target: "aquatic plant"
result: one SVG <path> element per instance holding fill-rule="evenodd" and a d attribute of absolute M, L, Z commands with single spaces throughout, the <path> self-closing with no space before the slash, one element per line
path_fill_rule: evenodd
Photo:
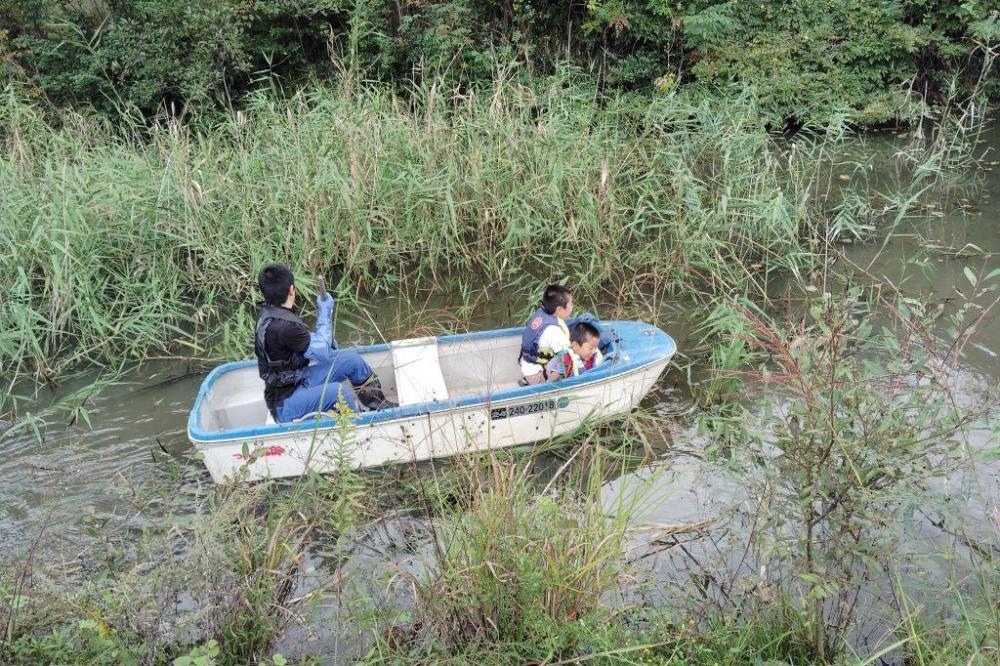
<path fill-rule="evenodd" d="M 605 472 L 601 449 L 583 445 L 590 459 L 561 467 L 568 478 L 551 477 L 543 486 L 526 463 L 487 453 L 470 465 L 462 465 L 465 482 L 456 502 L 451 495 L 439 495 L 433 486 L 424 488 L 425 503 L 435 511 L 426 517 L 433 555 L 423 575 L 404 575 L 416 601 L 409 626 L 378 626 L 381 630 L 369 659 L 375 661 L 398 655 L 435 654 L 444 659 L 500 652 L 507 663 L 556 660 L 574 653 L 586 635 L 583 628 L 608 614 L 607 598 L 620 583 L 630 517 L 634 516 L 638 497 L 623 495 L 618 506 L 604 506 L 600 492 Z"/>
<path fill-rule="evenodd" d="M 719 370 L 729 381 L 728 390 L 740 390 L 741 400 L 701 414 L 702 426 L 724 442 L 729 466 L 748 487 L 749 500 L 755 507 L 762 584 L 790 590 L 804 615 L 815 657 L 825 660 L 840 649 L 845 631 L 852 625 L 860 591 L 868 581 L 868 573 L 893 553 L 895 516 L 927 498 L 913 486 L 946 476 L 974 456 L 963 437 L 993 409 L 989 396 L 962 400 L 956 395 L 958 358 L 971 335 L 1000 299 L 985 307 L 969 306 L 998 288 L 971 278 L 963 305 L 946 312 L 909 296 L 850 288 L 836 294 L 822 293 L 813 285 L 804 310 L 790 307 L 786 321 L 746 305 L 732 304 L 729 317 L 741 321 L 737 330 L 744 358 L 755 358 L 759 368 Z M 887 317 L 879 319 L 870 311 L 872 301 L 879 303 Z"/>
<path fill-rule="evenodd" d="M 765 132 L 751 96 L 719 103 L 697 97 L 604 95 L 591 85 L 565 76 L 532 87 L 501 80 L 491 89 L 446 92 L 431 80 L 404 94 L 371 84 L 311 89 L 283 101 L 259 94 L 233 114 L 115 129 L 97 118 L 68 112 L 59 128 L 43 122 L 35 106 L 8 86 L 0 98 L 0 216 L 9 221 L 0 228 L 1 315 L 8 324 L 0 334 L 6 381 L 27 377 L 57 378 L 67 367 L 167 354 L 206 355 L 220 342 L 227 349 L 248 349 L 256 271 L 266 261 L 281 259 L 293 266 L 308 293 L 312 275 L 325 271 L 341 298 L 409 292 L 473 281 L 529 295 L 548 280 L 569 277 L 581 294 L 601 294 L 602 301 L 639 294 L 762 292 L 774 270 L 802 271 L 812 259 L 803 241 L 816 233 L 811 187 L 826 177 L 819 152 L 830 139 L 801 140 L 790 154 Z"/>

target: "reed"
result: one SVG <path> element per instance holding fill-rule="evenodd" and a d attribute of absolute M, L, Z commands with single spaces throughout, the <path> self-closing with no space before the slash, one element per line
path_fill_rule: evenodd
<path fill-rule="evenodd" d="M 601 446 L 584 444 L 582 450 L 550 477 L 540 479 L 529 459 L 519 461 L 491 453 L 459 465 L 458 474 L 464 481 L 458 496 L 441 492 L 436 482 L 419 489 L 428 512 L 425 517 L 434 555 L 421 575 L 402 574 L 413 593 L 415 607 L 409 625 L 391 625 L 391 615 L 376 623 L 375 643 L 368 659 L 377 662 L 393 658 L 417 662 L 426 657 L 507 663 L 550 663 L 576 653 L 589 638 L 589 626 L 611 619 L 613 603 L 608 604 L 622 580 L 630 520 L 636 515 L 641 493 L 629 495 L 610 507 L 602 502 L 601 487 L 609 466 Z"/>
<path fill-rule="evenodd" d="M 8 86 L 0 99 L 0 267 L 3 374 L 10 382 L 26 375 L 53 379 L 69 367 L 168 353 L 205 354 L 247 348 L 256 272 L 267 261 L 284 260 L 304 279 L 321 272 L 333 277 L 342 298 L 443 289 L 447 285 L 488 291 L 500 287 L 530 296 L 546 281 L 565 277 L 581 291 L 610 300 L 643 294 L 762 292 L 774 270 L 802 270 L 813 258 L 804 240 L 816 234 L 822 157 L 842 133 L 782 148 L 764 130 L 753 97 L 714 102 L 693 95 L 644 98 L 623 94 L 603 95 L 591 84 L 565 75 L 529 85 L 501 80 L 486 89 L 447 91 L 431 80 L 400 93 L 378 85 L 317 86 L 283 100 L 260 93 L 235 113 L 137 126 L 123 116 L 116 127 L 98 118 L 67 112 L 57 125 L 43 121 L 39 109 Z"/>

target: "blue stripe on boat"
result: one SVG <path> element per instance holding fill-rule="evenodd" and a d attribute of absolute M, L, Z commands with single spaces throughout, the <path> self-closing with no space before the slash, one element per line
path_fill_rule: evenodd
<path fill-rule="evenodd" d="M 621 347 L 617 352 L 628 354 L 628 361 L 619 358 L 578 376 L 551 383 L 509 389 L 486 395 L 480 395 L 409 405 L 392 410 L 365 412 L 355 416 L 354 423 L 358 426 L 417 417 L 429 413 L 488 404 L 590 384 L 635 370 L 675 354 L 676 346 L 674 340 L 663 331 L 647 323 L 635 321 L 607 321 L 600 324 L 613 328 L 621 339 Z M 216 380 L 226 372 L 256 366 L 256 360 L 246 360 L 224 364 L 212 370 L 203 382 L 188 419 L 188 434 L 190 439 L 205 442 L 253 439 L 333 427 L 336 422 L 331 418 L 323 418 L 294 423 L 265 425 L 204 433 L 201 428 L 201 407 Z M 457 343 L 469 340 L 520 335 L 524 328 L 513 328 L 483 331 L 437 337 L 439 344 Z M 389 351 L 389 344 L 349 348 L 359 353 Z"/>

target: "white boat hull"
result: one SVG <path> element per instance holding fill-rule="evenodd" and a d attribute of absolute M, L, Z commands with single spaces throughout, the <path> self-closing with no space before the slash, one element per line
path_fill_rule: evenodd
<path fill-rule="evenodd" d="M 418 461 L 478 451 L 516 446 L 550 439 L 574 430 L 588 419 L 601 419 L 627 413 L 650 391 L 670 359 L 664 359 L 596 383 L 551 390 L 539 395 L 525 396 L 379 423 L 328 427 L 264 437 L 195 443 L 214 481 L 245 480 L 299 476 L 308 471 L 328 473 L 343 465 L 359 468 Z"/>

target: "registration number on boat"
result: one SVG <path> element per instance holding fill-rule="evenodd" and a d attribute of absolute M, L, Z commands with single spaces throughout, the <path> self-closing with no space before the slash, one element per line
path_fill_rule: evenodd
<path fill-rule="evenodd" d="M 506 407 L 492 408 L 490 416 L 491 420 L 498 420 L 533 414 L 557 409 L 565 407 L 568 403 L 568 399 L 562 398 L 558 400 L 551 399 L 517 405 Z"/>

